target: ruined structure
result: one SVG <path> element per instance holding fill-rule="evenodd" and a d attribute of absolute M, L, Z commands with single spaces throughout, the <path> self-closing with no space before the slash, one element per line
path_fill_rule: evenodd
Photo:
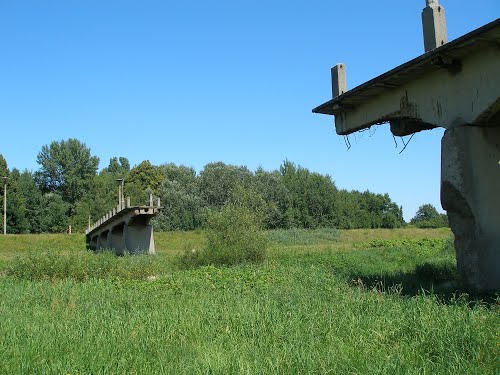
<path fill-rule="evenodd" d="M 153 232 L 153 228 L 149 221 L 160 212 L 160 200 L 158 199 L 156 207 L 153 203 L 152 196 L 150 196 L 149 206 L 130 206 L 130 199 L 125 203 L 123 196 L 123 182 L 119 186 L 119 202 L 116 208 L 109 212 L 87 229 L 86 234 L 87 247 L 92 250 L 107 249 L 113 249 L 117 255 L 123 255 L 126 250 L 131 253 L 146 252 L 150 254 L 155 254 L 155 246 Z"/>
<path fill-rule="evenodd" d="M 381 123 L 389 123 L 391 131 L 395 136 L 402 136 L 437 127 L 446 128 L 442 141 L 441 203 L 448 214 L 450 225 L 454 234 L 458 268 L 468 287 L 477 292 L 500 291 L 500 18 L 447 44 L 444 10 L 435 0 L 427 0 L 422 15 L 425 53 L 418 57 L 351 90 L 346 90 L 344 64 L 339 64 L 332 68 L 332 87 L 333 99 L 314 109 L 314 113 L 334 115 L 337 134 L 346 135 Z"/>

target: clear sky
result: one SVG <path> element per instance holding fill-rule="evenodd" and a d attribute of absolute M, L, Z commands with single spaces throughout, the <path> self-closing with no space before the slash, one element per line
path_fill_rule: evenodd
<path fill-rule="evenodd" d="M 191 166 L 200 171 L 206 163 L 216 161 L 247 166 L 254 171 L 259 165 L 268 170 L 277 169 L 285 158 L 313 171 L 331 175 L 337 187 L 386 193 L 403 208 L 405 218 L 409 220 L 421 204 L 430 203 L 439 208 L 440 152 L 441 129 L 417 133 L 403 154 L 401 141 L 397 149 L 387 125 L 351 136 L 352 148 L 348 151 L 342 138 L 335 134 L 333 117 L 314 114 L 310 110 L 331 98 L 330 67 L 339 62 L 346 63 L 348 88 L 352 88 L 423 53 L 423 45 L 420 15 L 426 0 L 293 1 L 273 0 L 176 0 L 59 0 L 0 0 L 0 150 L 11 168 L 37 170 L 36 157 L 43 145 L 72 137 L 84 142 L 101 161 L 100 168 L 106 167 L 111 156 L 126 156 L 133 165 L 147 159 L 156 165 L 169 162 Z M 500 17 L 500 0 L 441 0 L 446 11 L 449 41 Z"/>

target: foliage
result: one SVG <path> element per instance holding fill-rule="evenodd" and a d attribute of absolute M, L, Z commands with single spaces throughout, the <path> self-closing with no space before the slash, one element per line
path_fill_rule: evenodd
<path fill-rule="evenodd" d="M 119 257 L 108 251 L 96 253 L 65 253 L 65 254 L 43 251 L 36 251 L 17 258 L 8 265 L 7 274 L 16 277 L 17 279 L 36 280 L 52 280 L 73 279 L 79 281 L 87 281 L 91 279 L 116 278 L 133 279 L 144 279 L 156 273 L 153 257 L 144 255 Z"/>
<path fill-rule="evenodd" d="M 149 193 L 157 195 L 159 189 L 164 179 L 164 178 L 161 168 L 153 165 L 147 160 L 145 160 L 138 165 L 132 168 L 126 176 L 125 179 L 126 182 L 124 187 L 125 195 L 131 197 L 131 205 L 143 205 L 147 203 L 149 198 Z"/>
<path fill-rule="evenodd" d="M 156 229 L 161 230 L 193 230 L 201 225 L 201 218 L 200 213 L 202 205 L 201 199 L 194 189 L 189 186 L 184 185 L 180 182 L 176 180 L 166 180 L 162 185 L 158 193 L 161 200 L 161 204 L 163 208 L 157 218 L 154 219 L 153 223 Z"/>
<path fill-rule="evenodd" d="M 96 173 L 99 162 L 99 158 L 91 155 L 90 149 L 87 146 L 76 139 L 71 138 L 66 141 L 62 139 L 60 142 L 54 141 L 48 146 L 44 145 L 37 156 L 37 162 L 40 166 L 40 170 L 35 173 L 36 180 L 41 189 L 45 193 L 58 193 L 67 204 L 71 215 L 78 200 L 82 198 L 85 193 L 89 191 L 92 178 Z"/>
<path fill-rule="evenodd" d="M 153 221 L 154 229 L 163 230 L 191 230 L 201 226 L 201 221 L 202 199 L 201 199 L 194 169 L 183 166 L 178 166 L 171 163 L 160 166 L 165 178 L 158 192 L 159 197 L 163 208 L 158 216 Z"/>
<path fill-rule="evenodd" d="M 161 199 L 163 209 L 152 222 L 156 230 L 190 230 L 202 228 L 205 216 L 210 212 L 219 210 L 229 204 L 244 207 L 253 212 L 265 229 L 376 228 L 395 228 L 405 225 L 401 208 L 392 201 L 388 195 L 338 189 L 332 177 L 313 172 L 286 159 L 278 170 L 266 171 L 260 166 L 254 173 L 246 167 L 217 162 L 207 164 L 199 174 L 191 167 L 171 163 L 156 166 L 145 160 L 131 169 L 128 159 L 122 156 L 110 158 L 109 165 L 96 174 L 98 158 L 90 155 L 90 149 L 78 140 L 70 139 L 43 146 L 37 158 L 41 168 L 36 172 L 25 171 L 17 175 L 10 184 L 8 201 L 10 205 L 8 223 L 10 233 L 40 233 L 46 231 L 62 231 L 71 225 L 74 232 L 83 232 L 89 221 L 93 222 L 117 205 L 117 178 L 125 180 L 124 195 L 130 198 L 132 206 L 148 204 L 150 194 Z M 60 215 L 60 210 L 50 215 L 58 218 L 59 224 L 52 218 L 43 218 L 47 202 L 61 209 L 63 204 L 57 204 L 49 193 L 61 197 L 67 211 L 64 215 Z M 422 221 L 415 224 L 420 227 L 439 226 L 433 221 Z M 8 174 L 7 164 L 2 156 L 0 160 L 0 172 Z"/>
<path fill-rule="evenodd" d="M 124 177 L 130 170 L 130 164 L 127 158 L 123 157 L 111 157 L 110 160 L 108 167 L 104 168 L 101 172 L 102 173 L 108 173 L 115 177 L 116 178 L 124 178 Z"/>
<path fill-rule="evenodd" d="M 75 231 L 82 232 L 87 228 L 89 217 L 92 223 L 93 222 L 101 217 L 118 204 L 117 191 L 117 183 L 114 176 L 107 172 L 103 172 L 92 178 L 90 191 L 83 196 L 81 200 L 77 202 L 73 216 L 70 218 L 70 222 Z"/>
<path fill-rule="evenodd" d="M 59 194 L 53 193 L 47 193 L 42 196 L 41 204 L 40 223 L 40 232 L 45 233 L 63 233 L 67 231 L 69 223 L 69 219 L 66 213 L 67 213 L 69 204 L 65 202 Z"/>
<path fill-rule="evenodd" d="M 200 173 L 199 180 L 200 191 L 201 197 L 207 206 L 219 209 L 223 207 L 229 199 L 234 189 L 238 186 L 248 187 L 250 183 L 252 175 L 250 171 L 246 167 L 240 166 L 235 166 L 227 165 L 221 162 L 207 164 Z"/>
<path fill-rule="evenodd" d="M 439 214 L 434 206 L 430 204 L 425 204 L 420 206 L 416 213 L 416 215 L 411 219 L 410 223 L 415 225 L 421 228 L 434 228 L 449 227 L 448 219 L 446 214 Z"/>
<path fill-rule="evenodd" d="M 42 203 L 42 194 L 35 182 L 33 174 L 27 170 L 26 170 L 17 177 L 17 185 L 20 192 L 23 196 L 25 204 L 25 216 L 28 222 L 26 230 L 18 230 L 21 228 L 17 228 L 17 233 L 21 233 L 25 232 L 32 233 L 42 233 L 41 218 L 43 208 Z"/>
<path fill-rule="evenodd" d="M 181 263 L 185 266 L 216 265 L 233 265 L 243 263 L 259 263 L 263 261 L 265 256 L 267 245 L 267 239 L 265 234 L 262 230 L 258 217 L 250 210 L 242 206 L 229 204 L 219 211 L 214 211 L 209 214 L 207 221 L 207 243 L 206 247 L 200 250 L 186 248 L 181 258 Z"/>

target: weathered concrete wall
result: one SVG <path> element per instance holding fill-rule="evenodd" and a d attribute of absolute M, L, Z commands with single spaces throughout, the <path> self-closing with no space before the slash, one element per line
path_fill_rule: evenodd
<path fill-rule="evenodd" d="M 442 140 L 442 162 L 441 199 L 443 207 L 448 213 L 451 228 L 455 236 L 455 246 L 457 258 L 457 266 L 464 280 L 472 290 L 483 292 L 500 290 L 500 127 L 486 128 L 467 126 L 461 126 L 446 130 Z"/>

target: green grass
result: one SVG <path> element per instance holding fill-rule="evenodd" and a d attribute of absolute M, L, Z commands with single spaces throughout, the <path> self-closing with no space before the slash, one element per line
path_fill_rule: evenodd
<path fill-rule="evenodd" d="M 269 242 L 285 246 L 308 245 L 313 245 L 329 243 L 339 240 L 340 232 L 339 230 L 331 228 L 321 228 L 323 229 L 307 230 L 308 229 L 273 230 L 267 231 Z"/>
<path fill-rule="evenodd" d="M 119 274 L 106 272 L 79 280 L 72 271 L 57 277 L 33 280 L 17 275 L 0 277 L 0 373 L 141 374 L 276 373 L 365 374 L 495 374 L 500 372 L 499 332 L 500 326 L 498 303 L 474 301 L 462 294 L 431 294 L 421 290 L 458 280 L 453 270 L 454 256 L 444 239 L 450 232 L 417 231 L 415 235 L 394 231 L 381 235 L 377 231 L 360 233 L 341 231 L 340 240 L 328 242 L 320 234 L 308 244 L 289 246 L 274 243 L 264 264 L 221 268 L 203 267 L 191 270 L 179 270 L 173 261 L 188 241 L 194 247 L 203 246 L 203 233 L 156 233 L 157 255 L 153 259 L 156 279 L 137 278 L 133 272 Z M 146 269 L 151 263 L 135 267 L 143 256 L 109 259 L 109 254 L 86 254 L 82 239 L 48 236 L 19 237 L 22 247 L 12 235 L 0 239 L 0 254 L 4 270 L 38 250 L 62 254 L 66 262 L 80 264 L 80 269 L 102 267 L 110 262 L 114 270 Z"/>

